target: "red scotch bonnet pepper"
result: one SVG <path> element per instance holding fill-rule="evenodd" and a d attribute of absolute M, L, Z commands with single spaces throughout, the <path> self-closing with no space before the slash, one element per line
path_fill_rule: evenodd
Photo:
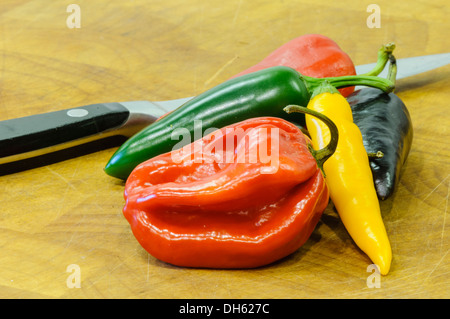
<path fill-rule="evenodd" d="M 260 117 L 242 121 L 213 132 L 190 144 L 181 151 L 177 150 L 159 155 L 138 165 L 132 172 L 126 182 L 124 195 L 126 202 L 123 212 L 131 227 L 133 233 L 140 245 L 157 259 L 177 266 L 205 268 L 251 268 L 270 264 L 298 250 L 310 237 L 329 201 L 329 193 L 320 166 L 334 152 L 337 142 L 337 134 L 323 150 L 313 151 L 306 136 L 293 124 L 280 118 L 270 117 Z M 278 156 L 263 160 L 261 148 L 271 152 L 276 151 Z M 304 110 L 328 123 L 332 132 L 334 124 L 325 117 L 312 111 Z M 230 137 L 233 142 L 232 153 L 228 150 Z M 250 160 L 257 154 L 258 160 Z"/>

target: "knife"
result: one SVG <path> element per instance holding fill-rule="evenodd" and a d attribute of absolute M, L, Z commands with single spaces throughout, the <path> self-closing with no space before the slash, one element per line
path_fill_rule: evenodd
<path fill-rule="evenodd" d="M 8 173 L 27 168 L 33 163 L 33 167 L 47 164 L 75 156 L 84 155 L 81 146 L 86 145 L 89 152 L 114 146 L 114 143 L 121 143 L 166 113 L 174 110 L 194 97 L 155 102 L 147 101 L 137 101 L 114 103 L 100 103 L 63 110 L 0 121 L 0 174 Z M 450 64 L 450 53 L 444 53 L 401 59 L 397 59 L 397 80 L 435 69 Z M 375 63 L 356 66 L 356 74 L 368 73 L 374 67 Z M 378 76 L 387 77 L 387 68 Z M 62 152 L 65 150 L 71 150 L 72 155 Z M 34 163 L 29 161 L 35 159 Z"/>

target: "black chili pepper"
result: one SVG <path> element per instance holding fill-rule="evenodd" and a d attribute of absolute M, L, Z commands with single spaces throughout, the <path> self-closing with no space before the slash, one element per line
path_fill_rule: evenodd
<path fill-rule="evenodd" d="M 370 157 L 370 164 L 378 197 L 383 201 L 392 195 L 399 181 L 402 168 L 408 156 L 411 146 L 413 138 L 413 128 L 411 118 L 408 109 L 400 98 L 393 93 L 387 93 L 375 88 L 363 88 L 352 93 L 347 99 L 352 109 L 354 123 L 359 127 L 362 135 L 365 148 L 368 153 L 376 153 L 380 151 L 383 153 L 383 157 Z"/>

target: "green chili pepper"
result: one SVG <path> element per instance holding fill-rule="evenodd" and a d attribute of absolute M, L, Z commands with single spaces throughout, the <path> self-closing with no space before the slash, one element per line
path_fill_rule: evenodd
<path fill-rule="evenodd" d="M 376 87 L 388 93 L 394 89 L 393 83 L 389 80 L 373 76 L 348 76 L 324 78 L 314 78 L 301 75 L 294 69 L 282 66 L 276 66 L 231 79 L 199 95 L 172 112 L 145 128 L 125 142 L 110 159 L 105 168 L 106 174 L 122 179 L 126 179 L 134 168 L 142 162 L 160 154 L 172 151 L 176 146 L 181 147 L 179 140 L 172 136 L 172 132 L 177 128 L 187 129 L 192 134 L 186 145 L 202 137 L 204 130 L 211 128 L 220 128 L 250 118 L 264 116 L 270 116 L 283 118 L 300 125 L 304 123 L 304 115 L 296 114 L 286 114 L 282 109 L 290 104 L 307 105 L 312 91 L 326 79 L 334 86 L 339 88 L 357 85 Z M 202 133 L 194 136 L 196 120 L 201 120 Z"/>

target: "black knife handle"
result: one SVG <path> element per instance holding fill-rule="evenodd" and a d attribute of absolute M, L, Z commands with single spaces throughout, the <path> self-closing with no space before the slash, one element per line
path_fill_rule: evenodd
<path fill-rule="evenodd" d="M 19 154 L 32 152 L 67 143 L 73 141 L 102 133 L 119 127 L 126 122 L 130 114 L 129 110 L 119 103 L 104 103 L 100 104 L 95 104 L 58 111 L 2 121 L 0 123 L 0 163 L 2 158 L 13 156 Z"/>

